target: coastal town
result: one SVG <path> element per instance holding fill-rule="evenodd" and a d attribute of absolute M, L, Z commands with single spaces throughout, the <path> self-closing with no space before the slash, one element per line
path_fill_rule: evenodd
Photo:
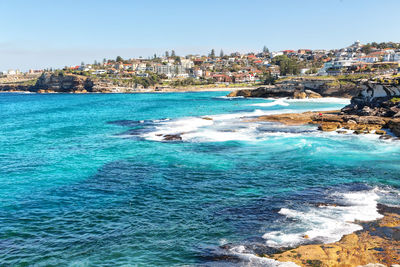
<path fill-rule="evenodd" d="M 167 51 L 162 55 L 155 54 L 148 58 L 134 58 L 126 59 L 119 56 L 114 59 L 104 59 L 90 64 L 82 62 L 78 65 L 65 67 L 61 69 L 30 70 L 26 72 L 12 69 L 0 73 L 0 91 L 29 91 L 27 86 L 35 85 L 37 81 L 43 74 L 57 76 L 74 75 L 80 77 L 90 78 L 93 83 L 94 90 L 88 90 L 84 88 L 80 90 L 70 90 L 63 88 L 53 90 L 49 89 L 36 87 L 35 92 L 102 92 L 125 93 L 143 91 L 167 91 L 173 88 L 198 88 L 202 89 L 213 88 L 230 88 L 253 87 L 262 85 L 273 84 L 278 80 L 287 77 L 331 77 L 361 75 L 368 77 L 382 76 L 387 77 L 398 75 L 400 68 L 400 43 L 389 42 L 361 44 L 359 40 L 349 46 L 341 49 L 323 50 L 299 49 L 295 50 L 271 51 L 265 46 L 261 52 L 225 54 L 222 50 L 218 52 L 213 48 L 208 55 L 196 55 L 178 56 L 174 50 Z"/>

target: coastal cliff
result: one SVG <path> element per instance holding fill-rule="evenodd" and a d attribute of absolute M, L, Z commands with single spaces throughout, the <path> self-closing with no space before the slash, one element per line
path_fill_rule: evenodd
<path fill-rule="evenodd" d="M 330 97 L 342 97 L 349 98 L 358 94 L 359 89 L 356 82 L 339 80 L 328 78 L 308 78 L 300 77 L 298 78 L 289 78 L 278 81 L 273 85 L 266 85 L 253 90 L 246 89 L 234 91 L 227 95 L 230 97 L 235 97 L 239 96 L 250 97 L 263 97 L 267 98 L 272 97 L 307 98 Z"/>
<path fill-rule="evenodd" d="M 84 76 L 76 75 L 58 75 L 45 73 L 39 77 L 36 83 L 32 88 L 32 90 L 41 93 L 71 93 L 69 92 L 76 93 L 81 93 L 92 92 L 94 84 L 92 80 Z"/>

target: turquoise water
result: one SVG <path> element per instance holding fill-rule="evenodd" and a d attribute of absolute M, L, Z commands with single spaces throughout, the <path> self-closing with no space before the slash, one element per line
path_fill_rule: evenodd
<path fill-rule="evenodd" d="M 300 237 L 307 233 L 313 242 L 330 242 L 357 228 L 351 221 L 357 219 L 374 219 L 379 217 L 375 208 L 377 201 L 399 206 L 400 145 L 394 142 L 378 140 L 375 136 L 359 136 L 317 132 L 315 126 L 289 127 L 271 123 L 255 122 L 241 118 L 264 114 L 310 110 L 339 109 L 345 105 L 344 101 L 315 102 L 279 100 L 224 98 L 225 92 L 206 92 L 202 93 L 52 95 L 0 94 L 0 266 L 166 266 L 199 265 L 203 266 L 243 264 L 275 266 L 276 262 L 264 261 L 250 255 L 284 246 L 292 246 L 308 242 Z M 182 141 L 162 142 L 162 134 L 182 134 Z M 342 203 L 344 208 L 320 208 L 319 203 Z"/>

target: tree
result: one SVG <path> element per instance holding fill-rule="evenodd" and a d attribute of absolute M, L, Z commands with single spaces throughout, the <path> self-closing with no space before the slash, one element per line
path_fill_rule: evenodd
<path fill-rule="evenodd" d="M 123 60 L 121 56 L 117 56 L 116 61 L 117 62 L 123 62 Z"/>
<path fill-rule="evenodd" d="M 154 53 L 154 59 L 158 58 L 157 57 L 156 53 L 155 55 Z"/>
<path fill-rule="evenodd" d="M 107 61 L 106 58 L 103 58 L 103 63 L 104 65 Z"/>
<path fill-rule="evenodd" d="M 97 60 L 94 60 L 94 65 L 98 65 L 98 64 Z"/>
<path fill-rule="evenodd" d="M 265 46 L 263 48 L 263 53 L 265 53 L 265 54 L 269 53 L 269 49 Z"/>
<path fill-rule="evenodd" d="M 367 44 L 365 45 L 361 48 L 361 51 L 366 54 L 369 54 L 372 50 L 372 46 L 371 44 Z"/>
<path fill-rule="evenodd" d="M 165 57 L 168 58 L 169 58 L 169 52 L 167 50 L 165 53 Z"/>
<path fill-rule="evenodd" d="M 288 74 L 298 74 L 300 71 L 300 66 L 298 62 L 294 59 L 292 59 L 288 57 L 285 55 L 281 55 L 273 58 L 271 62 L 274 65 L 279 65 L 280 67 L 280 74 L 284 76 Z"/>
<path fill-rule="evenodd" d="M 263 73 L 262 79 L 264 84 L 267 85 L 269 85 L 274 84 L 277 78 L 270 73 L 271 72 L 265 72 L 267 73 Z"/>
<path fill-rule="evenodd" d="M 81 66 L 85 66 L 85 64 L 82 60 L 81 65 Z"/>
<path fill-rule="evenodd" d="M 172 50 L 171 53 L 171 57 L 175 57 L 176 55 L 174 50 Z"/>
<path fill-rule="evenodd" d="M 212 49 L 210 55 L 210 56 L 213 60 L 215 57 L 215 51 L 216 50 Z"/>
<path fill-rule="evenodd" d="M 221 48 L 220 55 L 221 59 L 224 55 L 224 53 L 222 49 Z"/>

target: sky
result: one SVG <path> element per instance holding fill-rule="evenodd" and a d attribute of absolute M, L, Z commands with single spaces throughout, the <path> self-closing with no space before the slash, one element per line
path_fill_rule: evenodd
<path fill-rule="evenodd" d="M 400 24 L 397 13 L 400 8 L 400 0 L 211 0 L 194 1 L 182 0 L 56 0 L 0 0 L 0 70 L 17 69 L 25 71 L 29 69 L 55 68 L 99 61 L 120 56 L 127 58 L 147 57 L 164 54 L 166 50 L 175 50 L 177 55 L 198 54 L 208 54 L 213 47 L 218 55 L 221 48 L 225 53 L 261 51 L 264 45 L 272 51 L 303 48 L 314 49 L 328 49 L 345 47 L 359 40 L 363 43 L 389 41 L 400 42 Z"/>

